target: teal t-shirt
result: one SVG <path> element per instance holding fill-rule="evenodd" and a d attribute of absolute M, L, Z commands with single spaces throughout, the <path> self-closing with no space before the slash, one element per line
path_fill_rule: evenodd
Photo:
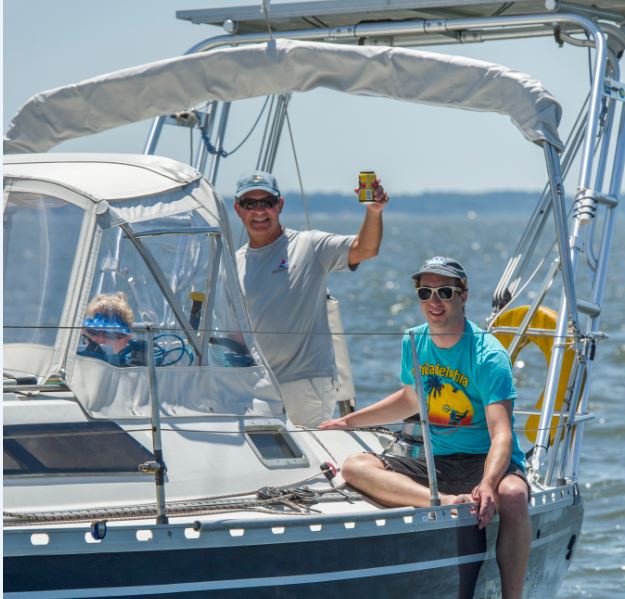
<path fill-rule="evenodd" d="M 505 349 L 493 335 L 484 331 L 466 319 L 465 333 L 460 341 L 451 348 L 438 348 L 432 340 L 427 323 L 408 330 L 403 337 L 402 350 L 401 383 L 414 386 L 412 350 L 408 331 L 413 330 L 427 404 L 434 455 L 446 455 L 454 453 L 486 454 L 490 447 L 490 439 L 485 416 L 485 405 L 504 400 L 514 401 L 517 396 L 513 381 L 510 359 Z M 512 462 L 521 468 L 525 469 L 525 458 L 513 429 Z M 514 428 L 514 416 L 511 423 Z"/>

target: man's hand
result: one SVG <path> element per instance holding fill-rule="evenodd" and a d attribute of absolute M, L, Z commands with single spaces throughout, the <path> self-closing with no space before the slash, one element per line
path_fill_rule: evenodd
<path fill-rule="evenodd" d="M 384 189 L 379 178 L 377 178 L 372 182 L 373 190 L 373 196 L 374 202 L 366 202 L 365 204 L 367 208 L 374 212 L 381 212 L 389 201 L 389 197 L 387 193 Z M 357 195 L 359 192 L 359 188 L 355 188 L 354 191 Z"/>
<path fill-rule="evenodd" d="M 383 187 L 379 178 L 376 178 L 372 185 L 374 189 L 373 194 L 374 203 L 368 203 L 367 208 L 375 212 L 381 212 L 389 200 L 389 196 L 385 191 Z"/>
<path fill-rule="evenodd" d="M 377 256 L 381 244 L 383 231 L 382 218 L 382 212 L 389 200 L 388 194 L 384 190 L 378 177 L 373 181 L 373 202 L 367 202 L 364 220 L 360 230 L 349 251 L 348 262 L 350 267 L 354 267 L 363 261 Z M 353 191 L 358 192 L 358 188 Z"/>
<path fill-rule="evenodd" d="M 496 513 L 495 494 L 494 488 L 483 480 L 473 489 L 471 494 L 472 500 L 478 503 L 477 520 L 478 518 L 478 528 L 481 529 L 485 528 L 490 522 Z"/>

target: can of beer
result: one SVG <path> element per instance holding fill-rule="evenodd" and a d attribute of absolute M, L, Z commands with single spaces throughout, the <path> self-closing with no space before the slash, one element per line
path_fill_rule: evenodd
<path fill-rule="evenodd" d="M 359 203 L 375 202 L 373 194 L 374 190 L 373 184 L 376 178 L 376 174 L 372 171 L 361 171 L 359 174 Z"/>

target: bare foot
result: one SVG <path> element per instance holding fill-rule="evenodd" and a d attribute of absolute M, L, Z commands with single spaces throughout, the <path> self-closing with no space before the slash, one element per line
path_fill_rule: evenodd
<path fill-rule="evenodd" d="M 466 494 L 453 495 L 449 495 L 441 494 L 441 505 L 455 505 L 459 504 L 470 503 L 473 501 L 470 495 Z"/>
<path fill-rule="evenodd" d="M 452 502 L 450 503 L 455 504 L 473 503 L 474 501 L 470 494 L 461 494 L 456 496 L 455 496 Z"/>
<path fill-rule="evenodd" d="M 451 506 L 469 503 L 474 502 L 471 496 L 467 494 L 460 494 L 458 495 L 441 495 L 441 504 L 444 505 Z M 458 517 L 458 509 L 451 508 L 451 513 L 453 517 Z M 475 508 L 471 508 L 471 512 L 474 514 Z"/>

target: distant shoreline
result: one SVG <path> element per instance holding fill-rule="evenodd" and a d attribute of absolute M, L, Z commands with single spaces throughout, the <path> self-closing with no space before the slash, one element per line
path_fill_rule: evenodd
<path fill-rule="evenodd" d="M 446 214 L 465 214 L 472 212 L 479 214 L 529 213 L 537 203 L 541 192 L 537 191 L 524 191 L 503 190 L 478 193 L 446 192 L 429 192 L 413 195 L 392 195 L 387 215 L 404 213 L 425 215 Z M 304 196 L 309 211 L 314 214 L 345 215 L 360 213 L 362 209 L 354 195 L 326 193 L 311 193 Z M 285 192 L 284 215 L 305 213 L 304 203 L 298 192 Z M 226 204 L 231 208 L 231 200 L 226 199 Z"/>

